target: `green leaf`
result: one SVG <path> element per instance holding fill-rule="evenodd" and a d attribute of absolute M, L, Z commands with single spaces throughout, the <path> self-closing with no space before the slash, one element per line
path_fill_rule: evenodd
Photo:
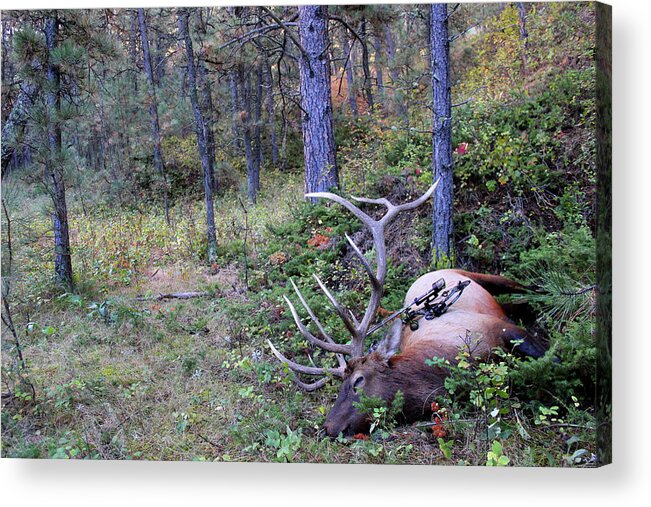
<path fill-rule="evenodd" d="M 568 447 L 568 448 L 572 446 L 574 444 L 580 442 L 581 439 L 577 436 L 572 436 L 566 440 L 566 444 Z"/>

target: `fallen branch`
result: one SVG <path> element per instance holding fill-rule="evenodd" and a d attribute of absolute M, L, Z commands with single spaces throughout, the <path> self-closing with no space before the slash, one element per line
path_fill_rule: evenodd
<path fill-rule="evenodd" d="M 187 292 L 169 293 L 165 294 L 160 292 L 157 296 L 141 297 L 136 298 L 137 301 L 159 300 L 170 299 L 187 299 L 201 297 L 205 297 L 211 295 L 211 293 L 206 291 L 198 292 Z"/>

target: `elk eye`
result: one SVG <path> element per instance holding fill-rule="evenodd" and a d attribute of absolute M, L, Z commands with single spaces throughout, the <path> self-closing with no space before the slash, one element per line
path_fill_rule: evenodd
<path fill-rule="evenodd" d="M 355 380 L 353 384 L 353 389 L 356 393 L 357 392 L 357 388 L 361 387 L 363 385 L 364 381 L 365 380 L 363 376 L 359 375 Z"/>

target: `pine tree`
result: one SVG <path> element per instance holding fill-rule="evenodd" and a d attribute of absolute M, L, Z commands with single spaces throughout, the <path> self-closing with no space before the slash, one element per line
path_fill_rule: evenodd
<path fill-rule="evenodd" d="M 449 54 L 448 19 L 447 4 L 432 4 L 430 14 L 430 51 L 433 109 L 433 150 L 432 161 L 434 180 L 440 180 L 434 195 L 433 214 L 433 256 L 437 266 L 451 265 L 454 255 L 453 207 L 454 203 L 451 122 L 451 100 Z"/>
<path fill-rule="evenodd" d="M 195 129 L 202 167 L 206 212 L 207 235 L 208 251 L 207 255 L 209 263 L 215 261 L 217 248 L 213 194 L 214 169 L 211 164 L 211 160 L 208 149 L 208 139 L 205 119 L 198 98 L 196 69 L 192 39 L 189 30 L 189 9 L 181 7 L 178 11 L 178 21 L 179 37 L 183 42 L 185 48 L 188 80 L 188 89 L 194 117 Z"/>
<path fill-rule="evenodd" d="M 299 11 L 300 40 L 303 52 L 300 62 L 300 82 L 305 168 L 305 188 L 307 193 L 325 191 L 338 187 L 339 182 L 334 133 L 330 84 L 330 65 L 327 49 L 328 43 L 327 16 L 328 10 L 327 6 L 300 6 Z"/>

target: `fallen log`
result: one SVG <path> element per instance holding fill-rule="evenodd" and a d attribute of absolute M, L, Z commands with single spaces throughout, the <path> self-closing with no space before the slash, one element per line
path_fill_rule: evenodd
<path fill-rule="evenodd" d="M 160 293 L 156 296 L 142 297 L 137 297 L 136 300 L 140 301 L 159 300 L 157 301 L 168 299 L 187 299 L 201 297 L 205 297 L 211 295 L 211 293 L 206 291 L 199 292 L 193 291 L 195 292 L 188 292 L 166 293 Z"/>

